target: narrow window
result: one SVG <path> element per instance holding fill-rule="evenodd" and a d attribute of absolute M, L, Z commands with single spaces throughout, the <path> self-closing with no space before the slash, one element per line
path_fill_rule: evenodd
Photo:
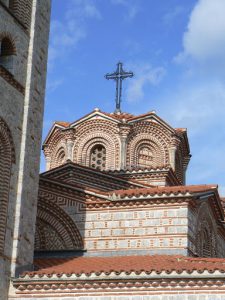
<path fill-rule="evenodd" d="M 9 72 L 13 74 L 14 60 L 15 50 L 13 45 L 10 39 L 6 37 L 5 37 L 1 40 L 0 45 L 0 65 L 9 71 Z"/>
<path fill-rule="evenodd" d="M 105 170 L 106 168 L 106 150 L 104 146 L 100 145 L 97 145 L 93 147 L 90 154 L 90 167 L 100 170 Z"/>
<path fill-rule="evenodd" d="M 62 150 L 60 150 L 57 156 L 57 166 L 59 166 L 63 164 L 64 164 L 65 160 L 65 152 L 63 148 Z"/>

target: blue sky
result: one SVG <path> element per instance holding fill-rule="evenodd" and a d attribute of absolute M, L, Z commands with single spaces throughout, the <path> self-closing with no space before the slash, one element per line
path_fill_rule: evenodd
<path fill-rule="evenodd" d="M 153 110 L 173 127 L 183 127 L 188 128 L 189 141 L 193 157 L 189 166 L 187 180 L 187 184 L 214 183 L 219 183 L 221 194 L 225 194 L 225 64 L 225 20 L 224 16 L 225 0 L 81 0 L 69 0 L 63 1 L 53 0 L 49 54 L 47 87 L 43 139 L 54 121 L 73 121 L 97 107 L 104 111 L 110 112 L 114 111 L 115 86 L 114 82 L 103 79 L 106 73 L 115 71 L 117 61 L 123 61 L 125 70 L 130 70 L 135 73 L 135 77 L 125 81 L 123 93 L 122 111 L 139 114 Z M 44 171 L 44 160 L 42 155 L 41 171 Z"/>

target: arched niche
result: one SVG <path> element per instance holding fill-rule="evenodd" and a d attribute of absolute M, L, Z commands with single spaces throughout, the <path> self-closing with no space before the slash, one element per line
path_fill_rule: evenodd
<path fill-rule="evenodd" d="M 83 250 L 83 240 L 79 231 L 73 220 L 67 214 L 67 213 L 54 203 L 46 199 L 39 198 L 38 204 L 36 224 L 35 243 L 35 251 L 45 251 L 68 250 Z"/>
<path fill-rule="evenodd" d="M 15 163 L 15 150 L 13 141 L 11 133 L 9 128 L 4 120 L 0 117 L 0 253 L 4 253 L 5 237 L 5 233 L 7 222 L 8 209 L 9 193 L 10 186 L 11 172 L 12 164 Z"/>

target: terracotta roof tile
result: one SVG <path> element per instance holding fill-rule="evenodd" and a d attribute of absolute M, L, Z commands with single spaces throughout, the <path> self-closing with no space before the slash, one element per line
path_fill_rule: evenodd
<path fill-rule="evenodd" d="M 189 193 L 191 194 L 201 192 L 206 192 L 217 189 L 217 185 L 191 185 L 189 186 L 173 186 L 159 187 L 161 186 L 146 188 L 133 189 L 125 190 L 116 190 L 111 192 L 110 194 L 118 195 L 122 198 L 129 196 L 128 197 L 136 196 L 137 197 L 143 195 L 157 195 L 168 194 L 166 195 L 175 194 L 184 194 Z"/>
<path fill-rule="evenodd" d="M 133 120 L 141 118 L 146 117 L 150 115 L 155 114 L 155 112 L 153 111 L 152 111 L 138 115 L 132 117 L 131 120 Z"/>
<path fill-rule="evenodd" d="M 188 130 L 185 128 L 175 128 L 175 131 L 180 132 L 186 132 Z"/>
<path fill-rule="evenodd" d="M 123 113 L 110 113 L 102 112 L 104 115 L 114 118 L 118 120 L 120 120 L 124 119 L 128 120 L 134 117 L 135 116 L 129 113 L 121 112 Z"/>
<path fill-rule="evenodd" d="M 151 256 L 129 256 L 107 257 L 81 257 L 62 259 L 64 258 L 48 258 L 36 259 L 34 263 L 37 271 L 23 273 L 21 277 L 27 275 L 31 277 L 36 275 L 40 276 L 46 275 L 50 276 L 54 274 L 64 274 L 68 275 L 75 274 L 79 275 L 82 274 L 89 274 L 93 273 L 97 274 L 102 272 L 106 273 L 117 272 L 125 272 L 128 274 L 133 271 L 137 273 L 142 271 L 150 273 L 154 271 L 160 273 L 164 271 L 168 273 L 175 271 L 179 273 L 186 271 L 190 273 L 194 271 L 202 272 L 206 270 L 213 272 L 217 270 L 221 272 L 225 272 L 225 259 L 217 258 L 196 258 L 180 256 L 164 255 L 155 255 Z"/>
<path fill-rule="evenodd" d="M 55 124 L 57 124 L 64 127 L 69 127 L 70 123 L 68 122 L 59 121 L 55 121 Z"/>

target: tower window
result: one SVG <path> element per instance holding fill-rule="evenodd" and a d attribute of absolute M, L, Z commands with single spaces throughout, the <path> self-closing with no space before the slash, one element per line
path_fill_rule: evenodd
<path fill-rule="evenodd" d="M 5 37 L 1 40 L 0 45 L 0 65 L 4 67 L 6 69 L 11 73 L 13 73 L 14 62 L 15 50 L 14 46 L 11 41 L 8 37 Z"/>
<path fill-rule="evenodd" d="M 106 168 L 106 150 L 104 146 L 100 145 L 97 145 L 93 147 L 90 154 L 90 167 L 100 170 L 105 170 Z"/>

